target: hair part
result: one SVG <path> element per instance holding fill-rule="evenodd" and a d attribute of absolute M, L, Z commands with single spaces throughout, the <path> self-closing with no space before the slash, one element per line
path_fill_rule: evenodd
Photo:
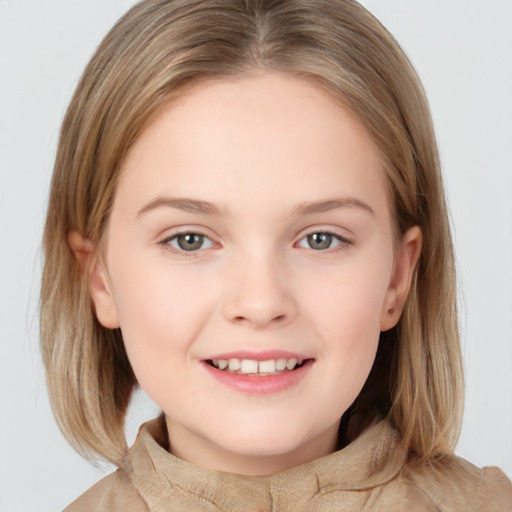
<path fill-rule="evenodd" d="M 44 261 L 41 297 L 41 344 L 52 406 L 61 430 L 78 451 L 90 459 L 98 454 L 119 466 L 125 455 L 124 417 L 136 380 L 127 357 L 119 330 L 108 330 L 97 321 L 89 293 L 89 274 L 71 252 L 67 239 L 73 230 L 100 247 L 111 209 L 122 162 L 128 150 L 161 107 L 195 83 L 213 79 L 233 79 L 262 69 L 280 72 L 313 81 L 338 100 L 362 122 L 380 153 L 389 188 L 391 206 L 398 238 L 412 225 L 422 228 L 423 247 L 405 309 L 397 326 L 381 335 L 376 361 L 361 394 L 344 416 L 347 437 L 356 437 L 368 422 L 387 415 L 401 435 L 407 450 L 427 459 L 452 451 L 459 432 L 462 414 L 463 379 L 457 320 L 454 257 L 436 142 L 427 100 L 416 72 L 395 40 L 371 14 L 353 0 L 145 0 L 134 6 L 110 31 L 85 69 L 63 121 L 52 182 L 43 241 Z"/>

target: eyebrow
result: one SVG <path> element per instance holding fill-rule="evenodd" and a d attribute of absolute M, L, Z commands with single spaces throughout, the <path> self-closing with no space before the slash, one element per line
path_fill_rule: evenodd
<path fill-rule="evenodd" d="M 321 213 L 341 208 L 355 208 L 364 210 L 373 215 L 375 215 L 374 210 L 366 203 L 354 197 L 348 197 L 344 198 L 337 198 L 320 201 L 315 201 L 300 203 L 295 209 L 296 212 L 302 214 L 310 214 Z"/>
<path fill-rule="evenodd" d="M 229 211 L 225 208 L 220 208 L 212 203 L 207 201 L 188 198 L 176 198 L 163 196 L 155 199 L 146 204 L 137 214 L 137 218 L 156 209 L 164 207 L 172 208 L 192 213 L 197 213 L 218 216 L 229 216 Z M 356 198 L 350 197 L 316 201 L 302 202 L 294 208 L 296 213 L 306 215 L 321 213 L 341 208 L 357 208 L 368 212 L 373 215 L 375 214 L 373 209 L 366 203 Z"/>
<path fill-rule="evenodd" d="M 137 214 L 137 218 L 153 210 L 163 207 L 168 207 L 192 213 L 203 213 L 203 214 L 220 216 L 229 214 L 226 209 L 220 209 L 212 203 L 206 201 L 194 199 L 186 198 L 159 197 L 147 203 Z"/>

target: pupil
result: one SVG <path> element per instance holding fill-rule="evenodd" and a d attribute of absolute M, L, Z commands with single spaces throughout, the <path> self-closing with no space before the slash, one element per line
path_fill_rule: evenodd
<path fill-rule="evenodd" d="M 330 247 L 332 242 L 332 235 L 325 233 L 315 233 L 308 236 L 308 242 L 311 248 L 319 250 L 322 249 L 326 249 Z"/>
<path fill-rule="evenodd" d="M 177 240 L 179 246 L 182 250 L 189 251 L 200 249 L 203 243 L 203 236 L 196 234 L 187 234 L 183 235 L 179 235 Z"/>

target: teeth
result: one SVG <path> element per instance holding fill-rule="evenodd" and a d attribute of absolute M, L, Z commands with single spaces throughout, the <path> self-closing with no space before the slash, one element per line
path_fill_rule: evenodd
<path fill-rule="evenodd" d="M 259 372 L 262 373 L 272 373 L 276 371 L 276 361 L 274 360 L 268 360 L 266 361 L 261 361 L 259 364 Z"/>
<path fill-rule="evenodd" d="M 293 370 L 297 364 L 297 359 L 293 358 L 289 360 L 288 360 L 286 364 L 286 366 L 288 369 L 289 370 Z"/>
<path fill-rule="evenodd" d="M 275 360 L 255 361 L 257 360 L 244 359 L 242 360 L 235 358 L 227 360 L 223 359 L 211 361 L 214 367 L 224 370 L 242 374 L 276 374 L 277 372 L 290 371 L 295 369 L 297 365 L 301 365 L 303 361 L 300 361 L 295 358 L 288 359 L 282 358 Z"/>
<path fill-rule="evenodd" d="M 247 360 L 245 359 L 241 361 L 240 373 L 245 374 L 251 374 L 258 373 L 258 362 L 254 360 Z"/>
<path fill-rule="evenodd" d="M 287 368 L 287 360 L 283 358 L 282 359 L 278 359 L 276 362 L 276 369 L 277 371 L 281 371 Z"/>
<path fill-rule="evenodd" d="M 236 371 L 240 370 L 241 366 L 241 363 L 239 359 L 230 359 L 228 363 L 229 370 Z"/>

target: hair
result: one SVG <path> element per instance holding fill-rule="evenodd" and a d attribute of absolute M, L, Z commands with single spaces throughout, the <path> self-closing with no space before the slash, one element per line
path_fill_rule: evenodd
<path fill-rule="evenodd" d="M 389 32 L 355 0 L 145 0 L 132 7 L 109 32 L 86 67 L 63 120 L 52 181 L 43 241 L 44 261 L 41 297 L 41 344 L 52 406 L 59 425 L 69 442 L 83 455 L 91 459 L 99 455 L 119 465 L 127 450 L 123 424 L 132 391 L 137 383 L 125 351 L 120 330 L 104 328 L 96 318 L 89 292 L 89 276 L 68 245 L 68 233 L 75 231 L 99 248 L 103 239 L 123 160 L 128 150 L 159 109 L 191 84 L 211 79 L 231 79 L 265 69 L 312 81 L 336 98 L 362 122 L 381 155 L 383 170 L 386 174 L 397 237 L 414 225 L 421 227 L 423 242 L 410 293 L 397 326 L 381 335 L 376 359 L 364 388 L 343 419 L 342 426 L 353 420 L 348 438 L 358 434 L 367 422 L 386 416 L 399 433 L 407 451 L 427 460 L 452 451 L 459 434 L 463 402 L 463 379 L 457 319 L 454 256 L 436 141 L 425 93 L 411 63 Z"/>

